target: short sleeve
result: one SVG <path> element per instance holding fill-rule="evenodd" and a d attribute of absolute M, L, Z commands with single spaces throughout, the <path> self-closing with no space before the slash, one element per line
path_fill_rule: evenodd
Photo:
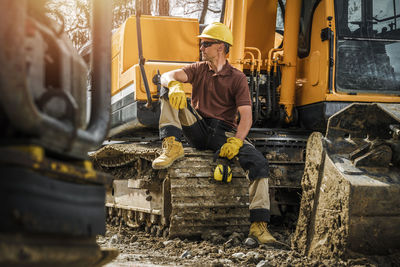
<path fill-rule="evenodd" d="M 188 78 L 187 82 L 189 83 L 193 83 L 194 81 L 195 73 L 196 73 L 199 66 L 198 62 L 192 64 L 190 64 L 183 67 L 182 69 L 186 74 Z"/>
<path fill-rule="evenodd" d="M 250 91 L 248 85 L 247 79 L 245 75 L 244 74 L 240 76 L 240 77 L 236 83 L 235 86 L 236 87 L 235 94 L 235 99 L 236 105 L 237 107 L 241 106 L 245 106 L 247 105 L 251 106 Z"/>

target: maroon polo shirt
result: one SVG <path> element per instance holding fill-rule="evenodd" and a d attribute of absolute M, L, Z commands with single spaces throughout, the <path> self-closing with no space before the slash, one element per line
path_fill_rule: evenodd
<path fill-rule="evenodd" d="M 251 105 L 250 94 L 247 79 L 244 73 L 230 65 L 227 61 L 222 70 L 217 73 L 215 73 L 208 62 L 198 62 L 182 67 L 188 77 L 188 82 L 192 84 L 192 97 L 191 102 L 194 109 L 196 109 L 203 118 L 213 118 L 221 120 L 236 128 L 237 126 L 237 108 L 240 106 Z"/>

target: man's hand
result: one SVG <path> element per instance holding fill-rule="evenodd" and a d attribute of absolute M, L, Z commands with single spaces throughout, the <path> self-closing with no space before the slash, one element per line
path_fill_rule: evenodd
<path fill-rule="evenodd" d="M 170 81 L 168 85 L 169 91 L 168 95 L 169 97 L 169 101 L 172 107 L 178 110 L 181 109 L 185 108 L 187 106 L 186 95 L 183 89 L 183 85 L 181 82 L 177 81 Z"/>
<path fill-rule="evenodd" d="M 239 153 L 239 149 L 243 146 L 243 141 L 240 139 L 235 137 L 232 137 L 228 138 L 226 143 L 222 146 L 219 155 L 221 157 L 228 157 L 226 158 L 231 159 L 234 157 Z"/>

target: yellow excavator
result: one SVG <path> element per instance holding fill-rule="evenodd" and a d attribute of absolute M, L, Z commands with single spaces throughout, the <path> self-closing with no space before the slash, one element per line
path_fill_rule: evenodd
<path fill-rule="evenodd" d="M 104 208 L 106 187 L 112 186 L 112 177 L 108 174 L 96 171 L 88 157 L 88 152 L 96 149 L 100 146 L 107 134 L 110 115 L 110 83 L 111 17 L 109 1 L 94 1 L 93 10 L 93 61 L 91 105 L 87 100 L 87 90 L 88 68 L 83 59 L 78 53 L 59 24 L 48 18 L 43 1 L 22 1 L 5 0 L 0 2 L 0 41 L 1 45 L 0 58 L 0 126 L 2 130 L 0 134 L 0 213 L 0 266 L 99 266 L 111 260 L 117 255 L 114 250 L 103 250 L 96 244 L 96 235 L 105 235 L 105 212 Z M 87 112 L 88 107 L 92 107 L 89 116 Z"/>
<path fill-rule="evenodd" d="M 248 0 L 225 0 L 223 22 L 232 30 L 234 39 L 229 55 L 229 62 L 245 73 L 248 79 L 253 109 L 253 126 L 248 137 L 269 161 L 271 172 L 270 180 L 271 212 L 280 223 L 295 223 L 297 228 L 291 244 L 305 255 L 319 255 L 323 257 L 346 257 L 355 252 L 366 253 L 387 253 L 400 247 L 400 23 L 400 2 L 389 0 L 274 0 L 267 1 Z M 213 162 L 211 152 L 185 148 L 185 158 L 165 170 L 153 170 L 150 162 L 160 154 L 160 143 L 156 143 L 159 111 L 160 74 L 199 60 L 199 45 L 196 38 L 201 27 L 196 20 L 184 18 L 141 16 L 137 14 L 126 21 L 112 36 L 112 108 L 111 130 L 108 138 L 114 141 L 91 156 L 98 168 L 115 176 L 112 189 L 108 190 L 106 206 L 111 223 L 124 223 L 133 227 L 143 227 L 154 235 L 176 236 L 201 235 L 210 230 L 228 233 L 248 229 L 248 204 L 247 181 L 240 168 L 234 167 L 232 183 L 226 184 L 215 182 L 212 177 Z M 277 17 L 281 14 L 284 22 L 283 34 L 277 28 Z M 190 98 L 191 87 L 185 84 L 185 92 Z"/>

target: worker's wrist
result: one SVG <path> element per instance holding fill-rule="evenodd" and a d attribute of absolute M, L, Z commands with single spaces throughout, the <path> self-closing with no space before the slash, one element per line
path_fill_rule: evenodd
<path fill-rule="evenodd" d="M 235 144 L 240 147 L 244 146 L 243 145 L 243 140 L 237 137 L 230 137 L 232 138 L 228 138 L 228 142 L 231 143 Z"/>
<path fill-rule="evenodd" d="M 240 140 L 243 142 L 245 138 L 238 136 L 233 137 Z"/>
<path fill-rule="evenodd" d="M 174 80 L 172 80 L 168 82 L 168 88 L 175 87 L 173 86 L 177 86 L 181 87 L 182 85 L 182 83 L 178 81 Z"/>

